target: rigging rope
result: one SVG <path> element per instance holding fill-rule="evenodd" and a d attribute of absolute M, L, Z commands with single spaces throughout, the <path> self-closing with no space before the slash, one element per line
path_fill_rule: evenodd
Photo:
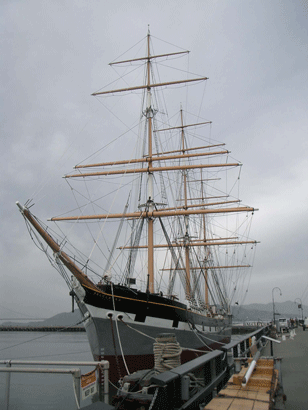
<path fill-rule="evenodd" d="M 136 259 L 138 251 L 138 247 L 140 242 L 142 232 L 145 218 L 139 220 L 136 228 L 135 229 L 135 238 L 133 239 L 133 243 L 132 248 L 130 251 L 125 270 L 123 277 L 124 277 L 124 283 L 127 283 L 128 279 L 133 271 L 134 271 Z"/>
<path fill-rule="evenodd" d="M 108 271 L 110 267 L 113 256 L 117 243 L 119 237 L 121 232 L 124 220 L 124 217 L 127 212 L 127 210 L 129 205 L 130 193 L 126 204 L 124 210 L 123 216 L 121 219 L 114 241 L 112 248 L 109 254 L 109 255 L 105 269 L 105 272 L 109 272 Z"/>
<path fill-rule="evenodd" d="M 169 284 L 168 290 L 168 294 L 170 295 L 172 294 L 175 280 L 175 275 L 178 270 L 179 270 L 179 275 L 182 282 L 182 285 L 185 291 L 186 297 L 191 293 L 190 283 L 188 283 L 187 279 L 186 270 L 184 270 L 184 266 L 185 266 L 181 256 L 180 251 L 178 258 L 176 255 L 169 237 L 168 234 L 160 217 L 159 216 L 159 220 L 166 239 L 173 261 L 175 265 L 173 272 L 173 276 Z M 189 292 L 186 291 L 189 286 Z"/>

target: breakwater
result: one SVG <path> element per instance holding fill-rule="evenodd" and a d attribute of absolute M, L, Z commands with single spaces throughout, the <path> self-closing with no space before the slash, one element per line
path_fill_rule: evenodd
<path fill-rule="evenodd" d="M 60 332 L 58 331 L 65 332 L 85 332 L 85 328 L 84 327 L 80 327 L 54 326 L 0 326 L 0 331 L 5 331 L 5 332 L 9 331 L 26 332 Z"/>

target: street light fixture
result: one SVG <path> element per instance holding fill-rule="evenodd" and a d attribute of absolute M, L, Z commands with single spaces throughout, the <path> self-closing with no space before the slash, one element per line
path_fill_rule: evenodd
<path fill-rule="evenodd" d="M 298 309 L 301 309 L 302 313 L 302 321 L 303 319 L 303 309 L 302 300 L 300 298 L 296 298 L 294 302 L 295 304 L 297 299 L 301 302 L 300 303 L 298 306 Z"/>
<path fill-rule="evenodd" d="M 275 310 L 274 295 L 274 290 L 277 289 L 280 291 L 280 296 L 282 296 L 282 293 L 280 288 L 278 287 L 274 287 L 272 290 L 272 294 L 273 310 L 273 325 L 275 325 Z"/>

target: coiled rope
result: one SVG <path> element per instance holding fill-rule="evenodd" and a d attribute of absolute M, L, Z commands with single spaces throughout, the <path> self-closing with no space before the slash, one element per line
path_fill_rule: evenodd
<path fill-rule="evenodd" d="M 176 339 L 176 336 L 172 334 L 160 334 L 155 340 L 153 345 L 154 353 L 154 364 L 155 370 L 160 372 L 164 372 L 170 369 L 177 367 L 181 365 L 180 354 L 181 356 L 182 349 Z"/>

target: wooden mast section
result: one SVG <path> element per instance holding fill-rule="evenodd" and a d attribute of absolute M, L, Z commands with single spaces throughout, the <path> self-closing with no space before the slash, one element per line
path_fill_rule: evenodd
<path fill-rule="evenodd" d="M 190 272 L 190 262 L 189 243 L 190 239 L 189 232 L 189 216 L 185 214 L 184 218 L 184 222 L 185 230 L 184 236 L 185 258 L 186 282 L 186 294 L 189 301 L 191 294 L 190 288 L 191 290 L 190 281 L 191 283 Z M 183 171 L 183 180 L 184 202 L 184 209 L 186 210 L 188 209 L 187 192 L 187 171 L 185 168 Z M 182 107 L 180 111 L 181 119 L 181 137 L 182 153 L 184 158 L 186 157 L 185 150 L 185 138 L 183 118 L 183 112 Z"/>
<path fill-rule="evenodd" d="M 220 151 L 215 151 L 200 153 L 188 154 L 184 154 L 164 156 L 157 156 L 153 158 L 153 153 L 151 159 L 149 157 L 127 160 L 123 160 L 110 162 L 98 163 L 82 165 L 77 165 L 74 167 L 75 169 L 86 168 L 98 167 L 109 166 L 121 165 L 139 163 L 144 163 L 156 161 L 169 160 L 187 158 L 216 155 L 224 154 L 228 154 L 231 152 L 227 150 Z"/>
<path fill-rule="evenodd" d="M 152 107 L 151 94 L 151 80 L 150 76 L 151 72 L 150 45 L 150 34 L 148 31 L 147 40 L 147 51 L 148 49 L 147 58 L 147 100 L 146 115 L 148 126 L 148 157 L 149 161 L 148 182 L 148 190 L 147 209 L 152 213 L 154 209 L 153 174 L 150 170 L 152 167 L 152 118 L 154 114 L 154 111 Z M 147 291 L 154 294 L 154 231 L 153 227 L 154 223 L 153 218 L 149 216 L 148 219 L 148 280 Z"/>
<path fill-rule="evenodd" d="M 113 65 L 126 63 L 131 62 L 146 60 L 148 61 L 152 59 L 171 56 L 182 54 L 186 54 L 190 52 L 188 50 L 186 51 L 172 53 L 150 56 L 133 59 L 126 60 L 122 61 L 116 61 L 108 64 L 111 65 L 109 66 Z M 148 35 L 149 37 L 149 32 Z"/>
<path fill-rule="evenodd" d="M 58 244 L 46 231 L 37 221 L 32 215 L 30 211 L 26 207 L 22 206 L 18 201 L 16 204 L 23 215 L 36 230 L 39 234 L 49 246 L 55 254 L 56 259 L 60 260 L 78 280 L 81 284 L 87 286 L 87 287 L 96 291 L 99 290 L 96 286 L 82 271 L 76 264 L 61 248 Z"/>
<path fill-rule="evenodd" d="M 187 51 L 183 52 L 164 54 L 151 56 L 150 49 L 150 33 L 148 30 L 147 39 L 147 55 L 146 57 L 111 63 L 111 65 L 115 64 L 126 63 L 145 60 L 147 65 L 147 77 L 145 85 L 106 91 L 101 91 L 91 94 L 95 96 L 137 90 L 146 90 L 147 101 L 145 114 L 147 123 L 148 133 L 148 155 L 146 159 L 120 162 L 121 164 L 130 163 L 147 162 L 149 167 L 136 170 L 115 171 L 78 174 L 66 176 L 66 178 L 83 177 L 89 176 L 126 174 L 130 173 L 141 172 L 147 173 L 148 177 L 148 186 L 145 216 L 148 221 L 148 280 L 147 291 L 154 294 L 154 256 L 153 252 L 154 246 L 153 220 L 154 216 L 154 199 L 153 176 L 153 171 L 158 171 L 159 168 L 153 168 L 152 135 L 152 120 L 155 113 L 152 106 L 152 100 L 151 89 L 155 87 L 162 87 L 170 85 L 181 84 L 198 81 L 202 81 L 207 79 L 207 77 L 198 78 L 162 83 L 151 83 L 151 60 L 155 58 L 165 57 L 187 53 Z M 117 165 L 114 163 L 109 163 L 107 164 L 95 164 L 95 166 Z M 163 158 L 155 158 L 156 161 Z M 170 169 L 178 169 L 175 167 L 171 167 Z M 83 168 L 81 166 L 75 168 Z"/>
<path fill-rule="evenodd" d="M 208 276 L 208 267 L 206 266 L 204 266 L 204 271 L 205 287 L 205 306 L 208 308 L 210 304 L 209 303 L 209 295 Z M 207 238 L 206 225 L 205 216 L 203 213 L 202 217 L 203 231 L 203 239 L 204 243 L 206 242 Z M 201 192 L 202 198 L 206 197 L 205 196 L 204 191 L 204 183 L 202 177 L 202 169 L 201 172 Z M 206 259 L 204 259 L 204 265 L 206 264 Z M 205 200 L 206 199 L 202 199 L 202 202 L 205 201 Z M 205 251 L 207 251 L 206 245 L 205 247 Z M 231 202 L 233 201 L 228 201 Z"/>
<path fill-rule="evenodd" d="M 141 168 L 120 170 L 116 170 L 102 171 L 87 173 L 77 173 L 79 174 L 66 175 L 65 178 L 76 178 L 93 176 L 116 175 L 126 174 L 145 173 L 151 173 L 157 171 L 169 171 L 191 169 L 213 168 L 226 167 L 236 167 L 242 165 L 239 163 L 230 163 L 212 164 L 180 165 L 174 166 L 152 167 L 152 161 L 148 160 L 149 164 L 148 168 Z"/>
<path fill-rule="evenodd" d="M 226 213 L 249 212 L 253 212 L 257 210 L 257 209 L 250 207 L 238 207 L 234 208 L 228 208 L 206 209 L 191 209 L 183 210 L 185 209 L 180 209 L 169 211 L 161 210 L 145 211 L 125 213 L 109 214 L 86 215 L 63 217 L 54 217 L 49 220 L 53 221 L 63 221 L 90 220 L 111 219 L 134 218 L 138 219 L 143 218 L 154 218 L 161 217 L 180 216 L 189 215 L 212 214 Z"/>
<path fill-rule="evenodd" d="M 199 81 L 203 81 L 209 79 L 206 77 L 201 77 L 199 78 L 183 80 L 179 80 L 170 82 L 160 83 L 151 84 L 150 87 L 151 88 L 168 86 L 169 85 L 173 85 L 186 83 Z M 96 96 L 115 93 L 131 91 L 136 90 L 148 89 L 148 85 L 141 85 L 143 86 L 127 87 L 129 88 L 118 89 L 106 91 L 93 93 L 90 95 L 95 96 Z"/>
<path fill-rule="evenodd" d="M 234 245 L 238 245 L 255 244 L 260 243 L 257 241 L 248 240 L 246 241 L 221 241 L 213 242 L 209 241 L 197 243 L 195 243 L 191 246 L 196 247 L 213 246 Z M 154 248 L 161 249 L 172 247 L 175 248 L 183 248 L 183 243 L 172 243 L 170 244 L 162 244 L 154 245 Z M 141 245 L 137 246 L 126 246 L 120 247 L 117 249 L 146 249 L 148 245 Z"/>
<path fill-rule="evenodd" d="M 252 266 L 250 265 L 234 265 L 230 266 L 212 266 L 206 269 L 222 269 L 247 268 Z M 162 271 L 167 271 L 174 270 L 174 268 L 163 268 L 159 270 Z M 196 270 L 202 270 L 205 268 L 203 267 L 191 267 L 191 269 Z M 185 268 L 177 268 L 177 270 L 185 270 Z"/>

